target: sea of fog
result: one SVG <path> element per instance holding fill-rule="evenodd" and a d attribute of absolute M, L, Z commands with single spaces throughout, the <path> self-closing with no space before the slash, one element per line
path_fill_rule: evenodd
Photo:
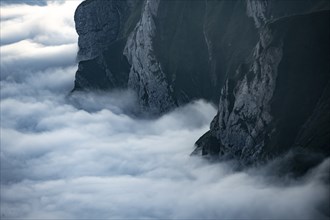
<path fill-rule="evenodd" d="M 196 101 L 176 109 L 156 119 L 141 119 L 131 114 L 136 109 L 134 93 L 127 91 L 115 91 L 108 93 L 96 93 L 68 95 L 73 86 L 75 72 L 77 68 L 75 58 L 77 51 L 77 36 L 74 29 L 73 13 L 80 1 L 49 1 L 47 5 L 25 5 L 15 1 L 14 4 L 1 4 L 1 180 L 1 219 L 98 219 L 102 218 L 123 219 L 151 218 L 174 219 L 329 219 L 329 186 L 325 182 L 330 179 L 328 174 L 330 163 L 329 159 L 303 177 L 296 179 L 283 176 L 278 178 L 268 175 L 268 167 L 252 168 L 236 172 L 231 163 L 210 163 L 198 157 L 189 157 L 194 148 L 194 142 L 207 130 L 216 110 L 214 106 L 202 100 Z"/>

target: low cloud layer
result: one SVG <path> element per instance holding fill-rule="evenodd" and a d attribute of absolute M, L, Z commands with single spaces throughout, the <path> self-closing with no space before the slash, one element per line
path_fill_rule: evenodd
<path fill-rule="evenodd" d="M 301 179 L 276 178 L 266 175 L 267 168 L 251 169 L 239 172 L 234 171 L 231 163 L 211 164 L 197 157 L 190 157 L 194 143 L 207 129 L 216 111 L 212 105 L 200 100 L 177 109 L 157 119 L 138 119 L 131 114 L 135 109 L 135 97 L 130 91 L 114 91 L 110 93 L 76 94 L 69 96 L 69 92 L 73 87 L 74 75 L 76 68 L 75 60 L 77 37 L 74 33 L 73 14 L 75 6 L 79 2 L 68 1 L 64 3 L 50 3 L 46 6 L 27 5 L 23 4 L 1 6 L 1 180 L 1 218 L 58 219 L 70 218 L 83 219 L 109 218 L 124 219 L 130 218 L 223 219 L 329 219 L 329 177 L 330 159 L 326 160 L 318 167 Z M 28 35 L 14 29 L 15 24 L 25 28 Z M 46 20 L 52 25 L 40 25 Z"/>
<path fill-rule="evenodd" d="M 1 10 L 1 80 L 10 80 L 21 81 L 34 72 L 41 71 L 51 68 L 65 67 L 75 64 L 77 49 L 77 36 L 75 32 L 73 17 L 74 11 L 80 1 L 70 1 L 60 4 L 61 1 L 50 1 L 47 6 L 19 4 L 2 5 Z"/>

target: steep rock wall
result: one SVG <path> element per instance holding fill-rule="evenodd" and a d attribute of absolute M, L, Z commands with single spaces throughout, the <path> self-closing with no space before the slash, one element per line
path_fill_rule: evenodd
<path fill-rule="evenodd" d="M 143 0 L 139 1 L 129 0 L 86 0 L 78 7 L 75 17 L 80 49 L 78 54 L 79 66 L 76 76 L 74 91 L 81 90 L 108 90 L 116 88 L 129 88 L 135 91 L 139 99 L 141 111 L 149 115 L 158 115 L 195 99 L 202 98 L 219 104 L 219 110 L 211 125 L 211 129 L 196 142 L 197 147 L 193 154 L 207 155 L 213 158 L 236 158 L 244 164 L 250 164 L 271 158 L 293 148 L 312 149 L 328 156 L 329 130 L 327 124 L 330 116 L 326 112 L 329 95 L 328 80 L 329 70 L 325 60 L 329 59 L 327 51 L 329 45 L 327 27 L 329 19 L 326 10 L 330 8 L 330 2 L 326 0 L 311 0 L 291 1 L 273 0 L 217 1 L 209 0 L 193 1 Z"/>
<path fill-rule="evenodd" d="M 199 1 L 145 1 L 140 20 L 128 39 L 124 52 L 130 63 L 132 65 L 129 78 L 129 87 L 136 91 L 144 111 L 158 114 L 169 110 L 176 106 L 184 104 L 192 100 L 201 98 L 218 103 L 218 95 L 226 76 L 232 74 L 235 65 L 244 61 L 257 41 L 257 33 L 252 20 L 245 15 L 246 5 L 244 1 L 221 1 L 217 2 Z M 155 9 L 155 14 L 151 12 L 150 8 Z M 211 12 L 215 6 L 218 10 Z M 240 35 L 243 30 L 245 35 Z M 245 51 L 240 53 L 237 51 Z"/>
<path fill-rule="evenodd" d="M 329 30 L 330 16 L 329 10 L 303 15 L 298 15 L 277 20 L 266 25 L 260 33 L 260 39 L 255 48 L 252 61 L 243 64 L 238 68 L 236 76 L 229 78 L 221 92 L 218 114 L 211 123 L 210 131 L 196 142 L 197 147 L 193 154 L 198 154 L 214 156 L 222 158 L 233 158 L 245 164 L 253 164 L 274 157 L 295 147 L 300 147 L 329 156 L 329 130 L 325 124 L 330 123 L 327 107 L 329 102 L 328 89 L 328 84 L 330 77 L 330 66 L 328 60 L 330 60 L 330 34 Z M 321 132 L 318 134 L 309 129 L 309 125 Z M 323 138 L 317 138 L 319 134 Z"/>
<path fill-rule="evenodd" d="M 118 1 L 106 1 L 96 0 L 92 1 L 85 1 L 77 7 L 75 14 L 75 18 L 76 30 L 79 36 L 78 44 L 79 50 L 77 57 L 78 61 L 85 60 L 89 60 L 94 58 L 98 56 L 113 42 L 117 39 L 123 17 L 127 9 L 120 4 L 116 4 Z"/>
<path fill-rule="evenodd" d="M 141 1 L 132 6 L 125 1 L 112 0 L 105 3 L 99 0 L 90 0 L 82 3 L 78 8 L 76 14 L 76 26 L 79 37 L 79 50 L 78 57 L 81 61 L 77 72 L 74 91 L 79 90 L 106 90 L 116 88 L 131 88 L 138 94 L 142 111 L 157 115 L 172 109 L 176 106 L 183 104 L 195 99 L 203 98 L 218 103 L 218 95 L 225 78 L 237 63 L 242 62 L 253 47 L 256 42 L 257 37 L 252 19 L 247 18 L 245 12 L 245 1 L 239 1 L 233 4 L 231 1 L 215 2 L 219 10 L 212 13 L 208 16 L 212 6 L 207 9 L 208 1 Z M 230 39 L 231 36 L 240 36 L 241 30 L 246 30 L 245 41 Z M 229 15 L 231 24 L 239 23 L 238 29 L 234 29 L 224 23 Z M 234 53 L 227 49 L 227 45 L 235 47 Z M 216 43 L 212 44 L 211 40 L 216 41 L 216 37 L 224 38 Z M 239 48 L 244 48 L 245 53 L 238 53 Z M 107 11 L 111 12 L 103 16 L 102 12 Z M 112 18 L 111 25 L 105 25 Z M 208 56 L 213 53 L 212 61 Z M 220 30 L 215 34 L 212 30 Z M 104 36 L 108 36 L 106 40 L 102 40 Z M 111 63 L 115 59 L 119 62 Z M 93 16 L 93 20 L 88 18 Z M 93 27 L 103 27 L 107 28 L 97 28 Z M 212 69 L 212 65 L 217 67 Z M 223 13 L 227 11 L 231 13 Z"/>
<path fill-rule="evenodd" d="M 117 88 L 127 88 L 128 77 L 130 66 L 123 52 L 126 42 L 127 35 L 133 29 L 139 18 L 142 1 L 136 0 L 111 0 L 107 1 L 99 0 L 86 0 L 80 4 L 76 10 L 75 15 L 76 30 L 79 36 L 78 43 L 79 49 L 77 57 L 79 63 L 75 81 L 75 85 L 73 91 L 96 90 L 107 90 Z"/>
<path fill-rule="evenodd" d="M 167 82 L 165 74 L 162 70 L 160 63 L 157 59 L 154 52 L 154 39 L 157 29 L 154 19 L 157 15 L 159 4 L 159 0 L 147 0 L 144 5 L 141 19 L 140 20 L 135 28 L 128 38 L 126 46 L 124 50 L 124 55 L 128 58 L 128 62 L 132 65 L 129 74 L 128 87 L 137 93 L 142 108 L 152 113 L 159 113 L 159 111 L 167 111 L 175 106 L 174 98 L 171 94 L 173 89 Z"/>
<path fill-rule="evenodd" d="M 176 106 L 184 104 L 192 100 L 202 98 L 218 104 L 220 92 L 227 78 L 235 75 L 237 67 L 251 57 L 251 53 L 258 39 L 259 29 L 268 21 L 279 17 L 318 9 L 323 1 L 301 1 L 298 5 L 292 2 L 248 0 L 244 1 L 211 1 L 207 0 L 193 1 L 175 1 L 159 0 L 155 1 L 113 0 L 108 1 L 96 0 L 86 0 L 78 7 L 75 14 L 76 28 L 79 35 L 79 45 L 78 60 L 81 61 L 76 75 L 75 90 L 105 90 L 117 88 L 130 88 L 136 91 L 140 101 L 141 111 L 157 115 L 170 110 Z"/>

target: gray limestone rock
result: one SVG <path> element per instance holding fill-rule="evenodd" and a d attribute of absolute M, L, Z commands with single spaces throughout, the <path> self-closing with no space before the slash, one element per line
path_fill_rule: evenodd
<path fill-rule="evenodd" d="M 302 147 L 312 152 L 318 152 L 329 156 L 329 130 L 325 124 L 329 122 L 329 114 L 327 108 L 329 101 L 329 90 L 328 85 L 330 77 L 330 67 L 328 61 L 330 57 L 330 33 L 329 29 L 330 15 L 329 11 L 314 13 L 283 18 L 268 24 L 260 31 L 260 39 L 254 50 L 253 57 L 250 62 L 242 64 L 237 70 L 236 75 L 228 79 L 221 92 L 218 113 L 211 123 L 210 130 L 207 134 L 208 138 L 202 137 L 196 144 L 195 155 L 202 151 L 204 155 L 216 155 L 221 158 L 223 157 L 236 159 L 245 165 L 258 163 L 274 157 L 291 149 Z M 206 145 L 210 142 L 210 138 L 214 144 L 216 138 L 218 150 Z M 312 127 L 320 131 L 321 137 L 307 127 Z M 325 130 L 319 130 L 317 126 L 321 127 Z"/>
<path fill-rule="evenodd" d="M 81 3 L 78 7 L 75 14 L 76 29 L 79 36 L 78 44 L 79 50 L 77 58 L 79 62 L 79 66 L 76 74 L 75 85 L 73 91 L 94 90 L 108 90 L 118 88 L 127 88 L 128 75 L 130 67 L 125 56 L 123 54 L 124 47 L 126 42 L 126 32 L 130 30 L 133 25 L 137 22 L 141 1 L 123 0 L 111 0 L 107 1 L 97 0 L 88 0 Z"/>
<path fill-rule="evenodd" d="M 126 46 L 124 50 L 124 54 L 128 59 L 128 61 L 131 65 L 131 69 L 129 74 L 128 87 L 135 91 L 138 95 L 141 106 L 144 111 L 154 114 L 159 114 L 159 112 L 164 112 L 171 109 L 176 105 L 171 94 L 172 90 L 171 85 L 168 84 L 165 74 L 162 69 L 160 63 L 157 59 L 154 52 L 154 43 L 153 43 L 156 32 L 155 18 L 157 14 L 159 4 L 159 0 L 147 0 L 144 4 L 141 18 L 133 31 L 128 38 Z"/>
<path fill-rule="evenodd" d="M 75 20 L 76 30 L 79 36 L 78 41 L 79 49 L 77 57 L 78 61 L 85 60 L 90 60 L 102 54 L 102 52 L 108 49 L 111 44 L 120 38 L 124 37 L 124 29 L 128 27 L 127 21 L 136 8 L 139 12 L 137 5 L 142 1 L 138 0 L 86 0 L 80 4 L 76 10 L 74 20 Z"/>
<path fill-rule="evenodd" d="M 75 13 L 75 18 L 76 30 L 79 36 L 78 44 L 79 48 L 78 56 L 77 57 L 78 61 L 84 60 L 88 60 L 92 59 L 96 57 L 102 53 L 104 49 L 108 47 L 110 43 L 116 40 L 119 33 L 120 25 L 120 14 L 115 4 L 111 1 L 93 0 L 95 1 L 86 1 L 79 5 Z"/>
<path fill-rule="evenodd" d="M 129 88 L 136 92 L 142 112 L 149 115 L 159 115 L 192 100 L 202 98 L 219 105 L 218 113 L 211 124 L 211 129 L 196 142 L 196 148 L 193 154 L 206 156 L 210 158 L 235 158 L 243 164 L 254 164 L 285 152 L 293 148 L 302 148 L 328 155 L 329 132 L 325 121 L 329 121 L 329 114 L 325 114 L 329 97 L 329 25 L 329 13 L 325 10 L 330 9 L 330 2 L 326 0 L 311 0 L 292 1 L 273 0 L 217 1 L 143 0 L 139 1 L 129 0 L 86 0 L 77 9 L 75 16 L 76 28 L 79 35 L 79 68 L 77 72 L 74 90 L 107 90 L 115 88 Z"/>

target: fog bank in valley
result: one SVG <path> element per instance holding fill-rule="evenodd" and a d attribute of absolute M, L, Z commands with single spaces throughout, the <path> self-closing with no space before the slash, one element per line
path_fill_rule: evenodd
<path fill-rule="evenodd" d="M 68 94 L 72 88 L 76 69 L 75 56 L 77 52 L 77 37 L 74 30 L 73 13 L 80 1 L 52 1 L 45 5 L 7 4 L 1 5 L 1 212 L 1 218 L 52 219 L 74 218 L 79 219 L 111 218 L 118 219 L 135 218 L 214 219 L 252 219 L 329 219 L 329 159 L 302 178 L 272 177 L 267 167 L 253 168 L 242 171 L 235 171 L 231 162 L 209 163 L 198 157 L 190 157 L 194 143 L 208 128 L 209 124 L 216 112 L 216 108 L 202 99 L 179 108 L 156 119 L 142 119 L 133 115 L 136 110 L 134 93 L 127 91 L 113 91 L 109 93 Z"/>

